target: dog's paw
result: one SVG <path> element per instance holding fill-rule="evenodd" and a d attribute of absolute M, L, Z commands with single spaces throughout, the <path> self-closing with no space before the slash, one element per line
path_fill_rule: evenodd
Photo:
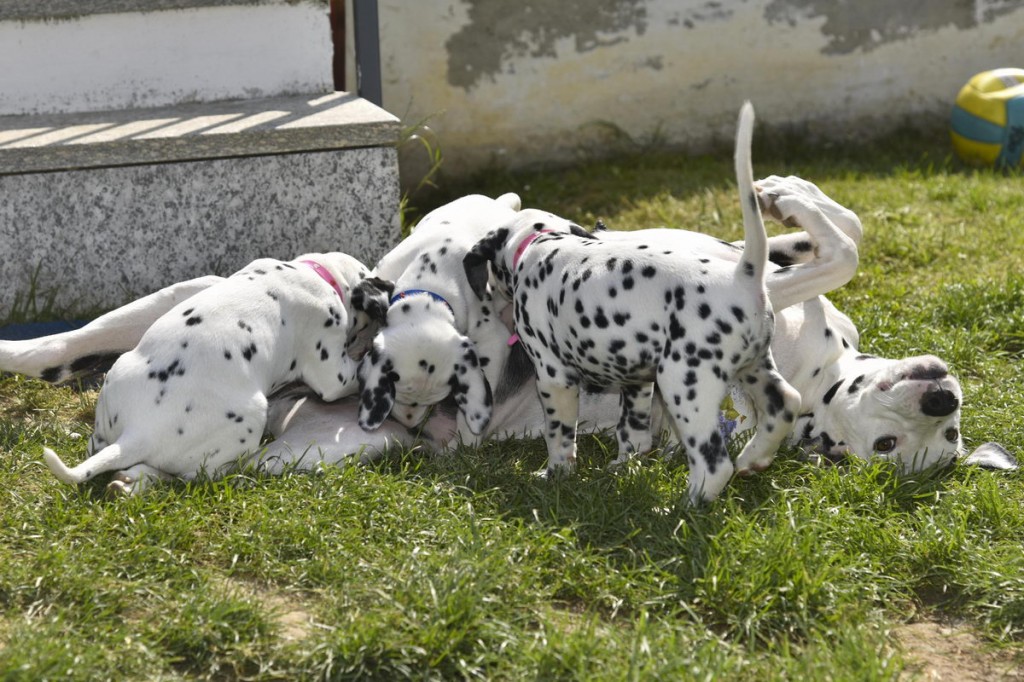
<path fill-rule="evenodd" d="M 545 468 L 534 473 L 534 477 L 539 480 L 548 481 L 558 481 L 566 478 L 573 473 L 573 467 L 565 466 L 549 466 Z"/>
<path fill-rule="evenodd" d="M 786 227 L 795 228 L 801 227 L 797 215 L 803 207 L 799 199 L 787 194 L 784 188 L 778 187 L 768 188 L 757 186 L 757 198 L 763 214 Z"/>
<path fill-rule="evenodd" d="M 796 176 L 770 176 L 755 183 L 758 199 L 763 213 L 770 218 L 788 227 L 794 228 L 801 227 L 806 229 L 812 214 L 819 214 L 840 228 L 846 235 L 859 242 L 863 232 L 863 228 L 857 215 L 828 196 L 815 184 Z"/>
<path fill-rule="evenodd" d="M 737 460 L 736 476 L 744 478 L 748 478 L 769 468 L 771 460 L 764 462 L 758 462 L 742 463 Z"/>
<path fill-rule="evenodd" d="M 610 462 L 609 462 L 606 468 L 608 472 L 617 473 L 623 471 L 632 459 L 629 455 L 620 455 Z"/>
<path fill-rule="evenodd" d="M 134 483 L 129 477 L 118 475 L 108 484 L 105 490 L 106 497 L 110 499 L 115 499 L 127 497 L 131 497 L 134 493 Z"/>

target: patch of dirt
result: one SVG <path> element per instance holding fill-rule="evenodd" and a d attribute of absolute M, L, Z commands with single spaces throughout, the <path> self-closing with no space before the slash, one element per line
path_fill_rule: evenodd
<path fill-rule="evenodd" d="M 234 578 L 217 579 L 225 588 L 260 602 L 271 615 L 280 628 L 281 637 L 284 642 L 292 642 L 305 638 L 316 627 L 312 612 L 306 609 L 296 596 L 277 589 L 271 586 Z"/>
<path fill-rule="evenodd" d="M 262 590 L 255 596 L 270 610 L 281 629 L 281 638 L 287 642 L 292 642 L 305 638 L 314 626 L 313 615 L 294 600 L 279 592 L 270 592 Z"/>
<path fill-rule="evenodd" d="M 911 665 L 902 678 L 928 681 L 973 682 L 1024 681 L 1024 661 L 1021 654 L 998 649 L 985 642 L 971 629 L 961 625 L 925 621 L 895 627 L 892 633 Z"/>

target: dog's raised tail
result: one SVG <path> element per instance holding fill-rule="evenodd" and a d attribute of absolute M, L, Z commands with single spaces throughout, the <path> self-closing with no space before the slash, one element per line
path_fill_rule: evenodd
<path fill-rule="evenodd" d="M 764 282 L 768 253 L 767 235 L 754 185 L 751 156 L 751 149 L 755 115 L 751 104 L 748 100 L 741 107 L 736 138 L 735 155 L 735 170 L 742 211 L 744 227 L 744 251 L 738 267 L 739 271 L 737 275 L 748 277 L 760 282 Z"/>
<path fill-rule="evenodd" d="M 122 448 L 119 444 L 113 444 L 104 448 L 89 458 L 84 462 L 72 468 L 67 467 L 57 454 L 51 449 L 44 447 L 43 454 L 44 461 L 56 478 L 67 484 L 79 484 L 92 478 L 100 473 L 124 468 Z"/>

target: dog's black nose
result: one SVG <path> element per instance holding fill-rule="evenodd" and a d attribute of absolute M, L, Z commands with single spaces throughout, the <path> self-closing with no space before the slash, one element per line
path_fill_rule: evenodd
<path fill-rule="evenodd" d="M 945 389 L 934 389 L 924 393 L 921 399 L 921 410 L 925 415 L 935 417 L 944 417 L 953 413 L 959 406 L 959 400 L 952 391 Z"/>

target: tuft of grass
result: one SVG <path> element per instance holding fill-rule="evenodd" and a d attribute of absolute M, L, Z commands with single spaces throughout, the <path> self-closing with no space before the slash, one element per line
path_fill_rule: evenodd
<path fill-rule="evenodd" d="M 578 475 L 551 483 L 535 479 L 546 457 L 541 441 L 491 442 L 438 456 L 396 451 L 375 464 L 269 477 L 245 470 L 223 480 L 163 485 L 138 499 L 107 500 L 100 480 L 77 489 L 56 483 L 39 460 L 44 443 L 72 459 L 83 457 L 96 394 L 5 375 L 0 378 L 0 677 L 7 679 L 564 679 L 897 680 L 931 666 L 975 661 L 982 668 L 996 654 L 1009 670 L 1024 662 L 1024 475 L 957 468 L 901 478 L 880 462 L 816 469 L 784 451 L 765 474 L 732 482 L 717 503 L 697 510 L 686 505 L 686 466 L 654 455 L 611 473 L 605 470 L 616 449 L 610 436 L 581 437 Z M 1024 244 L 1019 222 L 1019 176 L 963 168 L 947 156 L 945 139 L 919 131 L 874 145 L 811 147 L 784 136 L 760 141 L 754 157 L 760 173 L 800 174 L 861 215 L 866 231 L 859 275 L 831 297 L 860 326 L 863 350 L 892 357 L 932 352 L 947 359 L 965 386 L 962 432 L 970 445 L 995 439 L 1019 455 L 1024 444 L 1019 417 L 1024 391 L 1020 370 Z M 585 223 L 600 219 L 617 229 L 672 225 L 736 239 L 742 229 L 728 150 L 688 157 L 627 140 L 636 149 L 628 156 L 522 173 L 495 170 L 461 185 L 442 185 L 420 211 L 462 192 L 519 192 L 525 201 Z M 931 622 L 980 638 L 977 651 L 929 644 L 926 662 L 903 626 Z"/>

